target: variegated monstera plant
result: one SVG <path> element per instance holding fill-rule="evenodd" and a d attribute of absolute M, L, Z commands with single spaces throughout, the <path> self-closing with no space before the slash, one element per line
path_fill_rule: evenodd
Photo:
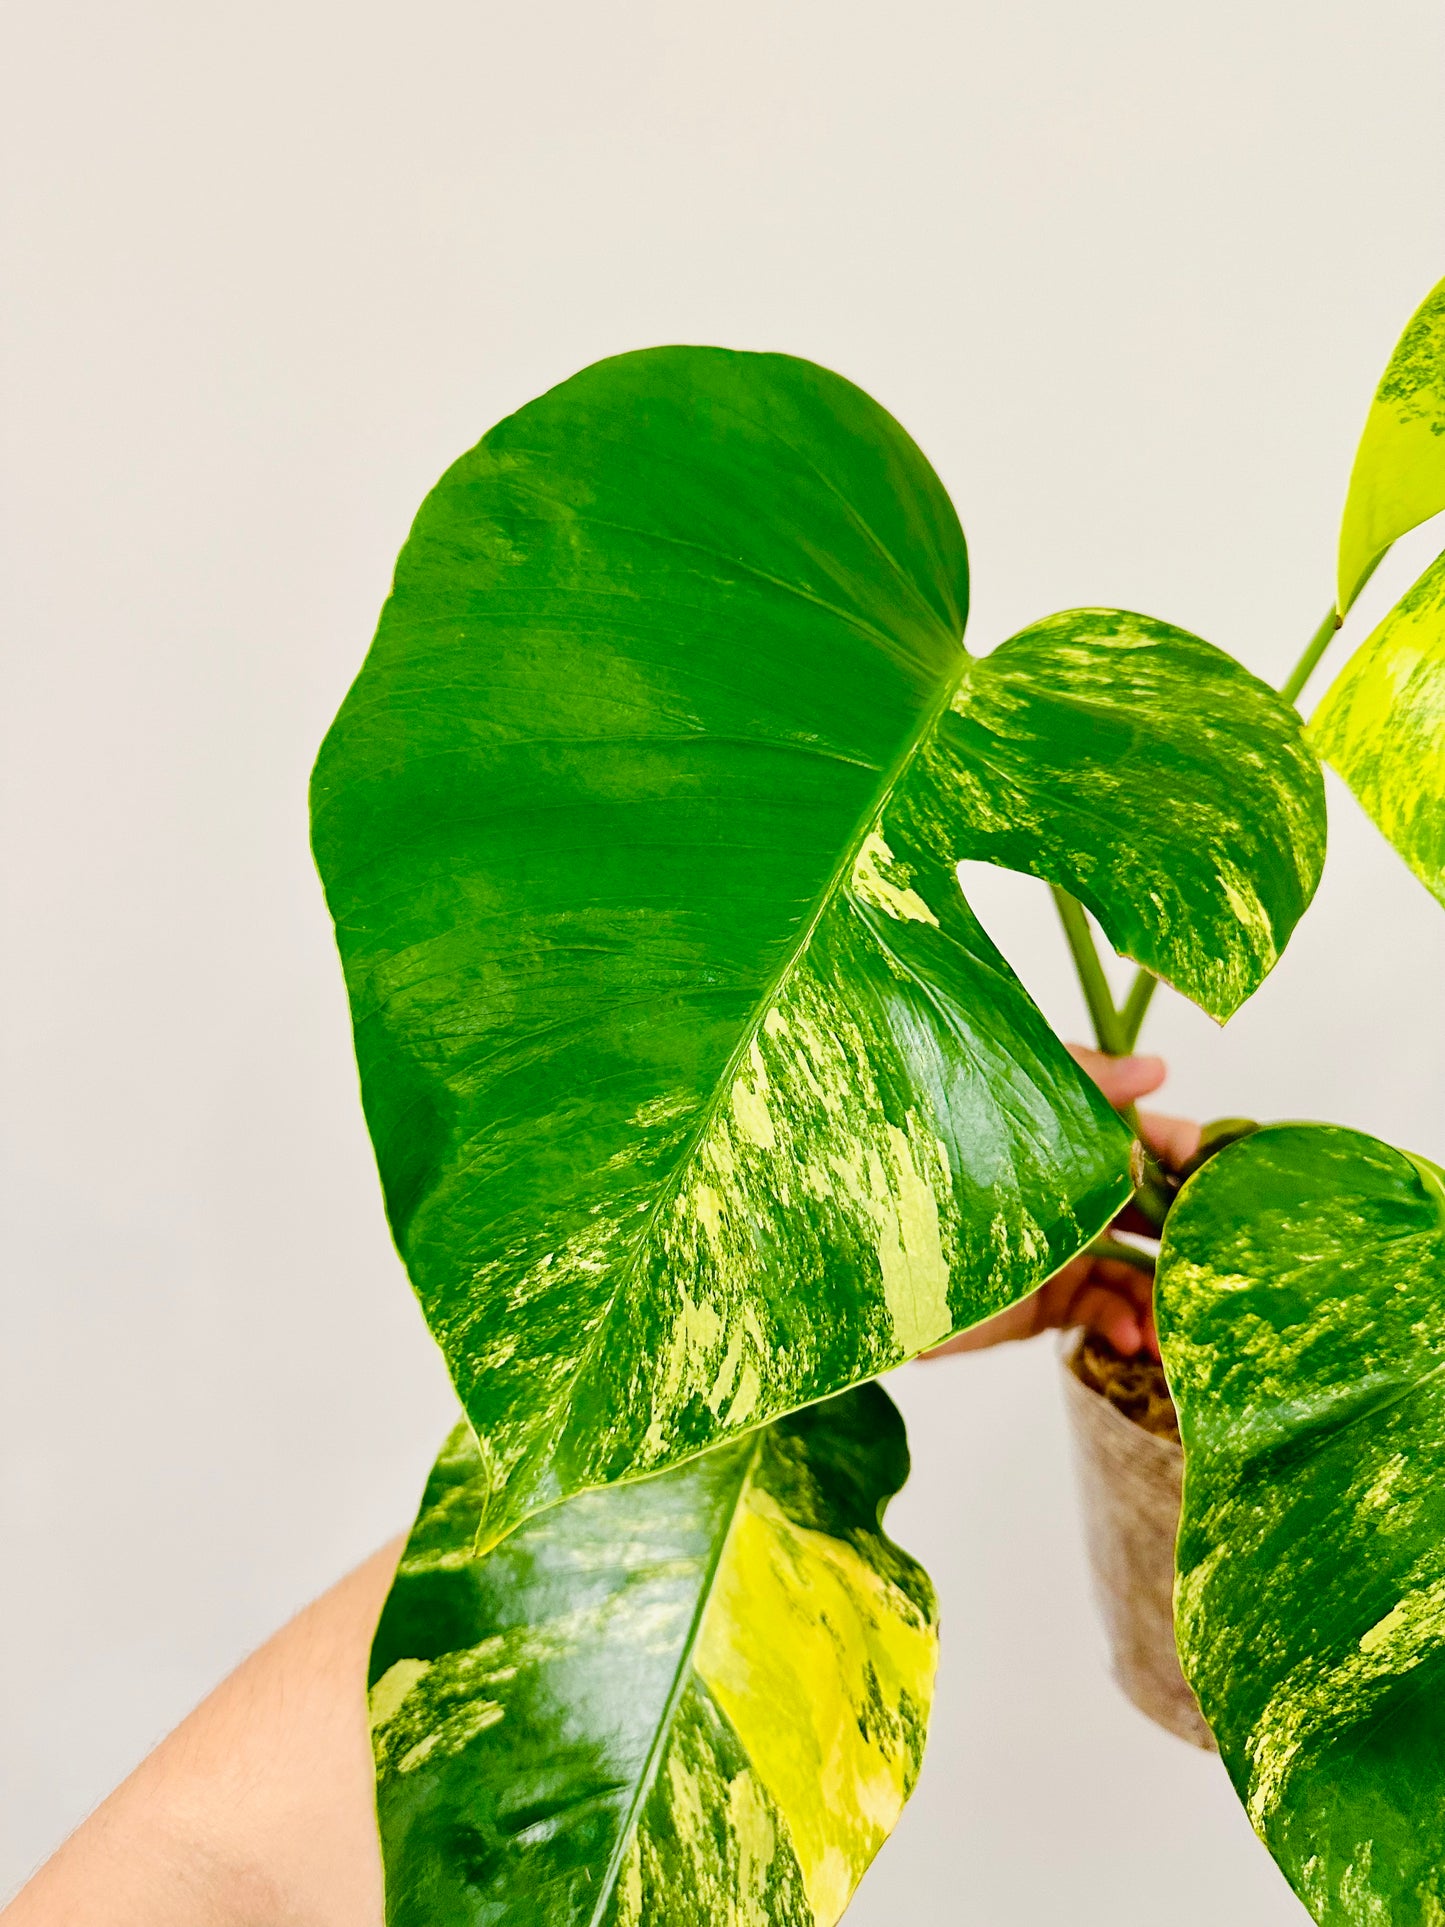
<path fill-rule="evenodd" d="M 840 377 L 789 357 L 674 347 L 601 362 L 501 423 L 447 473 L 419 512 L 370 653 L 323 747 L 313 781 L 314 839 L 349 986 L 364 1101 L 395 1239 L 456 1384 L 463 1417 L 441 1451 L 375 1640 L 370 1697 L 391 1927 L 830 1926 L 899 1813 L 920 1768 L 937 1648 L 930 1584 L 879 1523 L 908 1466 L 901 1420 L 872 1378 L 1023 1296 L 1104 1232 L 1140 1178 L 1132 1133 L 1077 1068 L 969 910 L 955 866 L 983 858 L 1056 886 L 1105 1049 L 1129 1049 L 1159 977 L 1223 1021 L 1267 975 L 1314 892 L 1324 855 L 1323 754 L 1429 886 L 1445 898 L 1445 562 L 1434 568 L 1355 655 L 1307 731 L 1291 700 L 1381 553 L 1445 503 L 1445 283 L 1410 325 L 1372 409 L 1344 516 L 1339 603 L 1282 695 L 1208 643 L 1158 620 L 1107 609 L 1043 620 L 981 658 L 963 650 L 968 568 L 958 519 L 927 461 L 889 415 Z M 1436 1169 L 1349 1130 L 1263 1129 L 1206 1163 L 1170 1211 L 1160 1263 L 1160 1321 L 1189 1457 L 1178 1614 L 1185 1662 L 1254 1821 L 1320 1921 L 1431 1923 L 1445 1916 L 1445 1484 L 1445 1192 Z M 1082 905 L 1141 974 L 1123 1009 L 1109 1001 Z"/>

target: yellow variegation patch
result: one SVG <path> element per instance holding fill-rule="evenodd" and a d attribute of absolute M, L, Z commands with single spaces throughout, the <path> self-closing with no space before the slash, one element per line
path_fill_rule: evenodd
<path fill-rule="evenodd" d="M 916 1780 L 937 1657 L 936 1632 L 928 1618 L 849 1544 L 797 1524 L 762 1487 L 753 1486 L 738 1509 L 694 1659 L 695 1668 L 752 1758 L 760 1782 L 785 1819 L 817 1927 L 832 1927 L 881 1843 L 891 1831 Z"/>
<path fill-rule="evenodd" d="M 1428 889 L 1445 904 L 1445 555 L 1441 556 L 1351 657 L 1312 718 L 1308 732 L 1320 755 L 1342 776 L 1374 822 Z"/>
<path fill-rule="evenodd" d="M 928 754 L 941 794 L 952 806 L 957 854 L 1032 873 L 1066 890 L 1095 914 L 1114 948 L 1182 992 L 1222 1022 L 1227 1020 L 1272 970 L 1319 880 L 1326 842 L 1321 776 L 1294 708 L 1220 649 L 1172 624 L 1127 610 L 1082 608 L 1061 612 L 1029 626 L 969 667 Z"/>
<path fill-rule="evenodd" d="M 1445 283 L 1443 279 L 1429 294 L 1408 325 L 1389 362 L 1370 409 L 1354 463 L 1340 531 L 1338 566 L 1338 609 L 1347 613 L 1378 559 L 1402 535 L 1445 509 Z"/>
<path fill-rule="evenodd" d="M 1166 1223 L 1155 1295 L 1165 1362 L 1179 1411 L 1186 1463 L 1174 1617 L 1181 1659 L 1252 1821 L 1318 1922 L 1331 1927 L 1433 1927 L 1445 1906 L 1445 1792 L 1439 1712 L 1445 1685 L 1445 1342 L 1439 1306 L 1445 1266 L 1445 1222 L 1436 1167 L 1361 1134 L 1329 1126 L 1271 1126 L 1227 1147 L 1188 1182 Z"/>
<path fill-rule="evenodd" d="M 1271 968 L 1315 885 L 1324 834 L 1319 772 L 1291 707 L 1198 637 L 1118 611 L 1071 612 L 972 662 L 962 647 L 968 571 L 962 531 L 938 479 L 896 421 L 839 376 L 787 357 L 676 347 L 617 357 L 585 370 L 498 425 L 445 475 L 418 514 L 369 655 L 317 758 L 312 831 L 349 987 L 362 1091 L 394 1236 L 482 1448 L 488 1543 L 567 1495 L 662 1469 L 876 1373 L 1023 1298 L 1101 1231 L 1129 1195 L 1129 1133 L 1048 1027 L 960 895 L 957 862 L 973 855 L 1050 877 L 1099 915 L 1115 944 L 1223 1020 Z"/>
<path fill-rule="evenodd" d="M 656 1478 L 577 1497 L 539 1516 L 482 1557 L 472 1547 L 487 1493 L 481 1453 L 469 1429 L 459 1428 L 440 1455 L 374 1643 L 371 1710 L 390 1927 L 473 1927 L 477 1918 L 526 1919 L 530 1927 L 833 1927 L 912 1790 L 921 1762 L 936 1661 L 934 1600 L 924 1574 L 879 1531 L 880 1510 L 907 1471 L 900 1419 L 878 1386 L 863 1386 Z"/>

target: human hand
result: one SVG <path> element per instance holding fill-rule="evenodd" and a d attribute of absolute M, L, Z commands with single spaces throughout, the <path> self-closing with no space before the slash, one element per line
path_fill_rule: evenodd
<path fill-rule="evenodd" d="M 309 1927 L 382 1927 L 383 1881 L 374 1800 L 374 1770 L 367 1728 L 367 1663 L 373 1636 L 404 1542 L 398 1538 L 333 1587 L 243 1662 L 76 1831 L 0 1914 L 2 1927 L 244 1927 L 303 1922 Z"/>
<path fill-rule="evenodd" d="M 1047 1329 L 1080 1326 L 1106 1340 L 1120 1355 L 1160 1357 L 1153 1312 L 1153 1270 L 1143 1252 L 1138 1265 L 1086 1251 L 1068 1264 L 1030 1296 L 924 1355 L 933 1358 L 1032 1337 Z M 1070 1052 L 1115 1107 L 1121 1108 L 1159 1088 L 1168 1073 L 1162 1058 L 1150 1056 L 1111 1057 L 1085 1047 L 1070 1045 Z M 1200 1126 L 1188 1120 L 1142 1112 L 1139 1119 L 1142 1139 L 1166 1170 L 1177 1171 L 1199 1148 Z M 1150 1228 L 1130 1206 L 1115 1220 L 1118 1229 L 1148 1232 Z"/>

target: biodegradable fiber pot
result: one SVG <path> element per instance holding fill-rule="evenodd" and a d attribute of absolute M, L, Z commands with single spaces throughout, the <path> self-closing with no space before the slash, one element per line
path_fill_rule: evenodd
<path fill-rule="evenodd" d="M 1095 1592 L 1109 1639 L 1114 1677 L 1132 1702 L 1155 1722 L 1197 1747 L 1215 1751 L 1214 1739 L 1183 1676 L 1175 1648 L 1172 1604 L 1175 1546 L 1181 1502 L 1183 1455 L 1177 1437 L 1149 1427 L 1161 1424 L 1160 1409 L 1170 1411 L 1161 1373 L 1152 1387 L 1147 1367 L 1106 1358 L 1080 1335 L 1070 1335 L 1061 1354 L 1063 1382 Z"/>

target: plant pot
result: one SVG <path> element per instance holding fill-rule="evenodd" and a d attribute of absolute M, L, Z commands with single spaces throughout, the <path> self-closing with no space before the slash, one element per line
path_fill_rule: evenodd
<path fill-rule="evenodd" d="M 1162 1727 L 1202 1749 L 1218 1750 L 1177 1661 L 1173 1629 L 1174 1550 L 1180 1513 L 1183 1455 L 1177 1439 L 1149 1429 L 1120 1406 L 1135 1410 L 1148 1422 L 1159 1424 L 1158 1398 L 1139 1367 L 1118 1373 L 1113 1383 L 1098 1369 L 1101 1354 L 1078 1334 L 1070 1334 L 1061 1352 L 1062 1376 L 1095 1594 L 1108 1636 L 1114 1677 L 1133 1704 Z M 1109 1382 L 1109 1396 L 1094 1386 Z M 1160 1374 L 1157 1387 L 1168 1406 Z M 1093 1382 L 1079 1376 L 1081 1365 Z"/>

